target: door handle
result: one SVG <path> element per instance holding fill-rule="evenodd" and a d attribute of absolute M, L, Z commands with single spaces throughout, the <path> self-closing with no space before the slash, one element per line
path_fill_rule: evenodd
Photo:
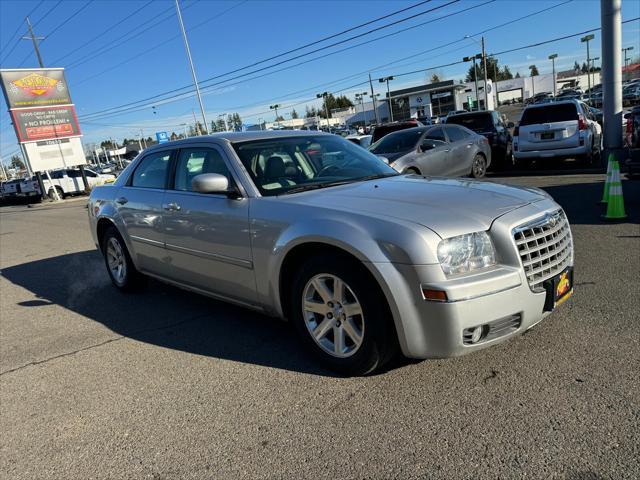
<path fill-rule="evenodd" d="M 177 203 L 173 202 L 164 205 L 163 208 L 168 211 L 178 211 L 182 208 Z"/>
<path fill-rule="evenodd" d="M 115 202 L 120 205 L 123 205 L 127 203 L 128 201 L 128 199 L 124 197 L 118 197 Z"/>
<path fill-rule="evenodd" d="M 444 152 L 449 152 L 452 150 L 450 149 L 445 149 Z"/>
<path fill-rule="evenodd" d="M 472 143 L 467 143 L 466 146 L 468 148 L 469 148 L 474 144 Z"/>

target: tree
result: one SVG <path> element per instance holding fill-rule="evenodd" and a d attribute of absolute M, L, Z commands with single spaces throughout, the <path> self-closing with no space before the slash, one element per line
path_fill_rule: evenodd
<path fill-rule="evenodd" d="M 581 66 L 580 70 L 582 73 L 587 73 L 589 70 L 587 66 L 586 62 L 583 62 L 582 67 Z"/>
<path fill-rule="evenodd" d="M 21 158 L 17 155 L 13 155 L 10 160 L 10 167 L 16 170 L 23 170 L 25 169 L 25 165 Z"/>
<path fill-rule="evenodd" d="M 299 117 L 299 116 L 296 110 L 294 109 L 292 109 L 291 114 L 291 118 L 294 119 L 298 119 Z"/>
<path fill-rule="evenodd" d="M 226 130 L 226 127 L 225 122 L 223 118 L 218 118 L 215 123 L 216 128 L 215 131 L 218 132 L 222 132 Z"/>
<path fill-rule="evenodd" d="M 326 111 L 329 110 L 329 115 L 331 118 L 331 111 L 337 109 L 352 107 L 353 105 L 352 101 L 344 95 L 335 97 L 330 93 L 324 97 L 323 108 L 317 111 L 317 114 L 321 116 L 322 118 L 326 118 Z"/>
<path fill-rule="evenodd" d="M 574 65 L 573 69 L 575 72 L 579 72 L 581 69 L 579 63 L 576 61 L 574 61 Z"/>
<path fill-rule="evenodd" d="M 532 65 L 529 67 L 530 71 L 530 75 L 531 77 L 538 76 L 539 74 L 537 67 L 534 65 Z"/>
<path fill-rule="evenodd" d="M 495 82 L 514 78 L 508 66 L 506 65 L 501 69 L 499 65 L 498 59 L 492 56 L 486 56 L 487 72 L 487 78 Z M 484 80 L 484 63 L 481 59 L 476 62 L 475 72 L 473 64 L 469 68 L 466 77 L 466 81 L 469 82 L 475 81 L 476 73 L 478 80 Z"/>
<path fill-rule="evenodd" d="M 308 105 L 305 109 L 305 118 L 315 118 L 318 114 L 318 113 L 315 107 L 308 107 Z"/>
<path fill-rule="evenodd" d="M 431 83 L 437 83 L 441 81 L 441 80 L 438 74 L 436 73 L 434 73 L 431 77 Z"/>
<path fill-rule="evenodd" d="M 275 121 L 278 122 L 283 121 L 285 120 L 283 116 L 279 114 L 280 115 L 276 116 Z"/>
<path fill-rule="evenodd" d="M 521 76 L 519 72 L 516 72 L 515 78 L 521 78 Z"/>
<path fill-rule="evenodd" d="M 232 113 L 227 116 L 227 121 L 229 130 L 232 131 L 242 131 L 242 120 L 239 114 L 237 113 Z"/>
<path fill-rule="evenodd" d="M 508 66 L 509 65 L 505 65 L 502 70 L 502 71 L 498 73 L 499 79 L 497 80 L 508 80 L 513 78 L 513 76 Z"/>

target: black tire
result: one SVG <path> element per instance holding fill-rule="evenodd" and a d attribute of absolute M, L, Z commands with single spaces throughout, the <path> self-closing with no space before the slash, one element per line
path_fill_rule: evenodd
<path fill-rule="evenodd" d="M 307 260 L 302 266 L 293 281 L 290 316 L 295 328 L 307 350 L 324 366 L 343 375 L 352 376 L 366 375 L 381 367 L 391 359 L 398 350 L 398 342 L 394 324 L 387 304 L 381 289 L 363 265 L 351 259 L 333 255 L 318 255 Z M 351 356 L 339 358 L 324 351 L 316 341 L 307 327 L 303 312 L 303 298 L 307 285 L 314 276 L 323 274 L 338 276 L 354 294 L 362 309 L 363 335 L 359 348 Z"/>
<path fill-rule="evenodd" d="M 57 186 L 50 188 L 47 195 L 51 200 L 55 200 L 54 190 L 54 188 L 57 193 L 60 200 L 64 199 L 65 197 L 64 193 L 61 187 Z"/>
<path fill-rule="evenodd" d="M 101 249 L 108 273 L 114 286 L 123 292 L 135 292 L 140 290 L 147 284 L 147 277 L 142 274 L 135 268 L 125 243 L 117 229 L 113 226 L 109 226 L 105 232 L 101 240 Z M 114 242 L 120 247 L 122 254 L 122 259 L 124 263 L 124 274 L 121 279 L 116 276 L 109 264 L 108 251 L 110 242 Z"/>
<path fill-rule="evenodd" d="M 472 165 L 470 176 L 477 179 L 483 178 L 485 176 L 487 169 L 487 159 L 481 154 L 479 153 L 475 155 L 473 160 Z"/>

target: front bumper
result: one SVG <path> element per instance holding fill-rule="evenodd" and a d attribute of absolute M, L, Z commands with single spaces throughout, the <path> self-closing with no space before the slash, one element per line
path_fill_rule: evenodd
<path fill-rule="evenodd" d="M 512 228 L 559 208 L 556 203 L 549 199 L 522 207 L 497 219 L 489 231 L 500 259 L 500 265 L 484 271 L 452 279 L 445 277 L 439 265 L 428 265 L 376 264 L 377 269 L 386 282 L 387 297 L 391 296 L 390 304 L 403 354 L 413 358 L 438 358 L 459 356 L 500 343 L 534 326 L 549 314 L 545 309 L 546 292 L 536 293 L 530 289 L 519 255 L 511 234 Z M 484 325 L 496 325 L 496 335 L 488 335 L 477 343 L 471 344 L 465 340 L 466 330 Z M 424 287 L 446 291 L 448 302 L 426 301 L 421 292 Z"/>

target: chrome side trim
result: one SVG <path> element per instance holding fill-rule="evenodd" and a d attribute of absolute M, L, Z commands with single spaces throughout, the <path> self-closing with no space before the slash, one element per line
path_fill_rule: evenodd
<path fill-rule="evenodd" d="M 149 239 L 142 237 L 131 235 L 130 236 L 131 240 L 147 244 L 164 248 L 165 245 L 164 242 Z"/>
<path fill-rule="evenodd" d="M 219 261 L 250 269 L 253 269 L 253 262 L 251 261 L 222 255 L 179 246 L 167 243 L 166 246 L 167 250 L 177 251 L 175 252 L 185 253 L 203 258 Z"/>

